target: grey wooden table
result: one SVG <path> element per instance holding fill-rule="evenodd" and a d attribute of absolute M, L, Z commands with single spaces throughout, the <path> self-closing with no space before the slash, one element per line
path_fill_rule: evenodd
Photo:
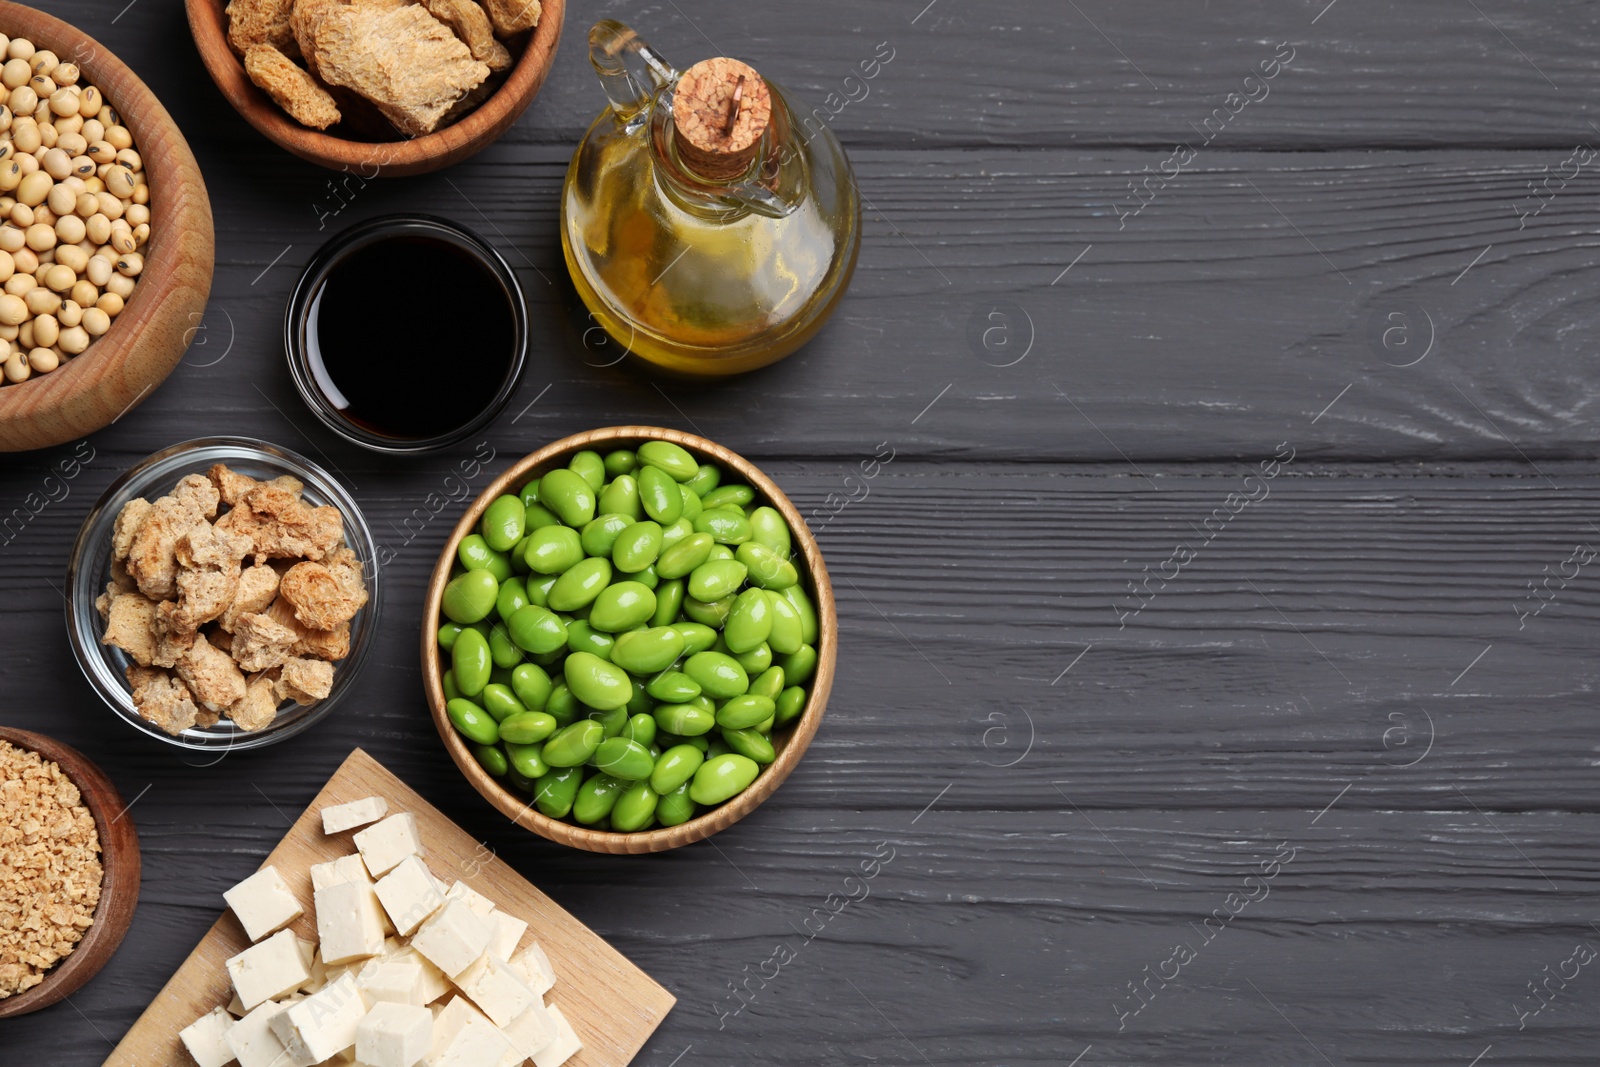
<path fill-rule="evenodd" d="M 1551 0 L 1294 0 L 1282 4 L 929 0 L 579 5 L 543 97 L 498 145 L 448 173 L 372 185 L 319 230 L 327 175 L 282 154 L 239 120 L 200 69 L 177 0 L 78 0 L 50 5 L 127 59 L 188 132 L 212 193 L 219 243 L 214 295 L 186 365 L 134 413 L 92 438 L 88 469 L 0 550 L 0 702 L 6 722 L 55 734 L 98 760 L 130 799 L 145 849 L 144 896 L 122 951 L 71 1003 L 3 1026 L 4 1064 L 98 1063 L 216 917 L 221 891 L 254 867 L 352 746 L 365 747 L 669 987 L 680 999 L 638 1064 L 1594 1064 L 1600 1032 L 1597 776 L 1597 363 L 1595 64 L 1600 8 Z M 390 463 L 341 444 L 306 416 L 283 368 L 279 317 L 296 273 L 331 230 L 380 213 L 421 208 L 477 227 L 517 266 L 536 314 L 535 358 L 519 396 L 484 440 L 497 469 L 558 435 L 625 421 L 691 427 L 759 461 L 817 522 L 840 600 L 839 680 L 818 741 L 776 799 L 712 842 L 645 859 L 575 854 L 509 827 L 443 759 L 421 695 L 415 649 L 422 590 L 455 508 L 408 535 L 401 524 L 480 441 L 425 460 Z M 811 346 L 778 367 L 708 389 L 655 380 L 590 353 L 554 230 L 559 183 L 576 140 L 602 104 L 580 47 L 587 22 L 604 14 L 631 21 L 672 60 L 739 55 L 832 115 L 868 201 L 860 269 L 835 321 Z M 71 662 L 58 592 L 70 539 L 100 489 L 136 459 L 182 438 L 236 431 L 267 438 L 336 466 L 395 555 L 364 698 L 296 741 L 199 768 L 111 720 Z M 71 447 L 0 462 L 0 504 L 15 506 Z M 870 83 L 849 79 L 861 60 L 893 54 Z M 393 314 L 427 306 L 426 294 L 397 290 Z"/>

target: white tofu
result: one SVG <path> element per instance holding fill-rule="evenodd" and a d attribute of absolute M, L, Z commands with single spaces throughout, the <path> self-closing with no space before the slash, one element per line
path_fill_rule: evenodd
<path fill-rule="evenodd" d="M 344 975 L 318 992 L 286 1008 L 271 1019 L 270 1028 L 292 1057 L 311 1063 L 321 1063 L 354 1045 L 358 1025 L 369 1009 L 353 979 L 348 975 Z"/>
<path fill-rule="evenodd" d="M 357 1060 L 368 1067 L 413 1067 L 431 1048 L 434 1023 L 432 1013 L 423 1006 L 385 1002 L 374 1005 L 357 1028 L 355 1050 Z"/>
<path fill-rule="evenodd" d="M 486 919 L 495 911 L 495 905 L 491 900 L 468 887 L 464 882 L 458 880 L 453 883 L 445 894 L 447 900 L 458 900 L 467 904 L 475 914 Z"/>
<path fill-rule="evenodd" d="M 419 1003 L 426 1005 L 431 1004 L 453 991 L 453 985 L 447 976 L 434 965 L 414 949 L 407 945 L 402 952 L 391 958 L 416 964 L 420 969 L 421 975 L 418 989 Z"/>
<path fill-rule="evenodd" d="M 301 940 L 300 945 L 303 956 L 307 947 L 311 948 L 311 961 L 309 965 L 309 978 L 298 988 L 301 993 L 309 993 L 321 988 L 327 984 L 328 978 L 328 968 L 321 959 L 320 950 L 310 942 Z"/>
<path fill-rule="evenodd" d="M 284 1005 L 268 1002 L 260 1005 L 236 1022 L 224 1039 L 242 1067 L 311 1067 L 312 1061 L 296 1057 L 287 1050 L 271 1029 L 271 1021 L 284 1009 Z"/>
<path fill-rule="evenodd" d="M 506 963 L 487 951 L 455 979 L 457 985 L 496 1026 L 504 1027 L 540 1000 Z"/>
<path fill-rule="evenodd" d="M 458 996 L 453 998 L 434 1011 L 433 1037 L 429 1052 L 423 1061 L 426 1067 L 435 1067 L 455 1037 L 469 1022 L 479 1021 L 486 1025 L 491 1025 L 486 1017 L 464 998 Z"/>
<path fill-rule="evenodd" d="M 371 883 L 346 882 L 328 886 L 315 892 L 314 900 L 322 958 L 329 967 L 361 960 L 379 953 L 383 949 L 384 937 L 378 900 Z"/>
<path fill-rule="evenodd" d="M 397 933 L 408 936 L 444 903 L 444 897 L 439 893 L 433 877 L 421 859 L 413 854 L 400 861 L 389 873 L 377 881 L 375 889 L 385 911 Z"/>
<path fill-rule="evenodd" d="M 295 990 L 310 976 L 292 932 L 283 930 L 258 943 L 226 961 L 226 967 L 242 1006 L 249 1012 L 263 1003 Z"/>
<path fill-rule="evenodd" d="M 377 821 L 386 815 L 388 808 L 387 801 L 381 797 L 368 797 L 360 800 L 322 808 L 321 813 L 325 835 L 332 835 Z"/>
<path fill-rule="evenodd" d="M 332 861 L 312 865 L 309 870 L 314 891 L 344 882 L 370 882 L 371 878 L 360 855 L 353 853 Z"/>
<path fill-rule="evenodd" d="M 424 855 L 414 818 L 410 813 L 397 813 L 355 834 L 353 839 L 368 870 L 373 877 L 382 877 L 409 855 Z"/>
<path fill-rule="evenodd" d="M 303 909 L 273 865 L 268 865 L 223 893 L 224 898 L 239 920 L 250 940 L 255 942 L 283 928 L 303 913 Z"/>
<path fill-rule="evenodd" d="M 537 1002 L 509 1023 L 501 1027 L 502 1032 L 512 1044 L 520 1058 L 518 1062 L 529 1059 L 549 1046 L 556 1040 L 558 1033 L 555 1022 L 542 1002 Z"/>
<path fill-rule="evenodd" d="M 422 960 L 414 955 L 410 958 L 378 957 L 367 962 L 357 976 L 357 984 L 369 1002 L 375 1004 L 385 1002 L 422 1006 L 427 1003 L 423 998 Z"/>
<path fill-rule="evenodd" d="M 551 989 L 555 983 L 555 975 L 547 954 L 537 942 L 531 942 L 528 948 L 510 961 L 511 967 L 536 995 L 541 997 Z"/>
<path fill-rule="evenodd" d="M 234 1025 L 234 1019 L 222 1008 L 216 1008 L 179 1032 L 180 1039 L 199 1067 L 223 1067 L 235 1059 L 235 1055 L 226 1042 L 226 1034 Z"/>
<path fill-rule="evenodd" d="M 528 928 L 528 923 L 500 911 L 495 911 L 490 917 L 492 924 L 492 932 L 489 953 L 504 961 L 509 961 L 515 953 L 522 937 Z"/>
<path fill-rule="evenodd" d="M 557 1032 L 556 1040 L 532 1057 L 536 1067 L 559 1067 L 575 1054 L 582 1049 L 582 1045 L 570 1024 L 557 1006 L 552 1005 L 547 1008 L 548 1014 L 555 1023 Z"/>
<path fill-rule="evenodd" d="M 442 1053 L 430 1058 L 430 1067 L 486 1067 L 499 1064 L 504 1057 L 515 1052 L 513 1045 L 493 1024 L 481 1019 L 469 1019 L 456 1033 Z"/>
<path fill-rule="evenodd" d="M 411 940 L 412 947 L 452 979 L 467 969 L 486 951 L 491 935 L 490 925 L 461 900 L 449 901 L 422 924 Z"/>

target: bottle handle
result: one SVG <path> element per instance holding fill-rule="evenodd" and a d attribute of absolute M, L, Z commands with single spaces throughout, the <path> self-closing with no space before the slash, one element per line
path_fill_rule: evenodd
<path fill-rule="evenodd" d="M 677 78 L 678 72 L 657 53 L 631 28 L 617 20 L 605 19 L 594 24 L 589 34 L 590 60 L 619 120 L 628 123 L 646 110 L 655 92 Z"/>

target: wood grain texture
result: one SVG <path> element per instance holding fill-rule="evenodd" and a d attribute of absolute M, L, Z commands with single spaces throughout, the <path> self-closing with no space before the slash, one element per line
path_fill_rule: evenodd
<path fill-rule="evenodd" d="M 321 808 L 373 796 L 386 799 L 390 813 L 409 812 L 415 817 L 429 867 L 439 878 L 461 881 L 494 902 L 500 910 L 529 924 L 528 936 L 545 948 L 558 977 L 549 1001 L 561 1007 L 585 1048 L 568 1062 L 576 1067 L 618 1067 L 629 1062 L 672 1006 L 675 999 L 628 960 L 483 847 L 362 750 L 354 750 L 264 862 L 275 867 L 306 912 L 289 927 L 300 937 L 315 941 L 316 931 L 309 867 L 352 853 L 351 832 L 325 836 L 321 824 Z M 232 911 L 224 912 L 106 1061 L 107 1067 L 132 1067 L 152 1063 L 181 1063 L 187 1060 L 177 1032 L 216 1006 L 225 1006 L 232 992 L 224 963 L 251 944 Z"/>

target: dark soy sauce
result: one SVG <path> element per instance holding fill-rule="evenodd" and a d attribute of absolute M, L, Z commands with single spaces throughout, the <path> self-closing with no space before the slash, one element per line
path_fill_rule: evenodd
<path fill-rule="evenodd" d="M 490 269 L 468 251 L 448 241 L 427 236 L 398 236 L 378 239 L 349 253 L 329 268 L 307 313 L 305 335 L 308 363 L 317 388 L 346 419 L 369 432 L 392 438 L 421 439 L 444 434 L 470 422 L 492 404 L 515 358 L 516 328 L 510 293 Z"/>

